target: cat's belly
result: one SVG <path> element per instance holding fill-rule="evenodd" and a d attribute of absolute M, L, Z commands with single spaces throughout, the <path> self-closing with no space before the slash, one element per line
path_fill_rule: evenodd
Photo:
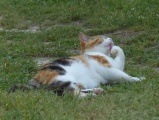
<path fill-rule="evenodd" d="M 72 67 L 67 66 L 69 67 L 66 66 L 65 69 L 67 71 L 66 73 L 66 77 L 71 78 L 67 80 L 71 80 L 69 81 L 74 82 L 78 84 L 81 84 L 84 88 L 88 89 L 90 88 L 94 88 L 100 85 L 100 84 L 105 82 L 105 79 L 98 74 L 95 69 L 92 69 L 89 65 L 89 67 L 81 63 L 76 63 L 70 66 Z"/>

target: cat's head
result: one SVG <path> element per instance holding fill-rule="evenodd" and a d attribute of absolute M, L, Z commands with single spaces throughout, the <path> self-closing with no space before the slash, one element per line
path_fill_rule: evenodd
<path fill-rule="evenodd" d="M 91 37 L 84 34 L 85 33 L 80 33 L 79 36 L 81 48 L 81 53 L 83 54 L 89 52 L 98 52 L 103 53 L 107 55 L 110 55 L 110 52 L 114 44 L 111 38 L 109 38 L 103 35 L 93 36 L 91 36 Z"/>

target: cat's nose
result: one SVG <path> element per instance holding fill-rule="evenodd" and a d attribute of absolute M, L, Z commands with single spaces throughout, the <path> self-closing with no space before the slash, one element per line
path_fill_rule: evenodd
<path fill-rule="evenodd" d="M 110 44 L 113 45 L 114 45 L 114 43 L 112 39 L 113 38 L 109 38 Z"/>

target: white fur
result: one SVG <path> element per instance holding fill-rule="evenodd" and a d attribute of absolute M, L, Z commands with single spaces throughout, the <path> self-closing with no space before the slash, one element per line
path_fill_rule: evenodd
<path fill-rule="evenodd" d="M 76 85 L 79 84 L 83 85 L 84 89 L 93 89 L 97 87 L 102 83 L 104 84 L 108 83 L 112 84 L 120 82 L 128 81 L 129 82 L 135 81 L 139 81 L 143 80 L 143 78 L 133 77 L 123 72 L 125 61 L 125 56 L 122 49 L 121 48 L 117 46 L 113 46 L 113 47 L 110 52 L 110 46 L 108 45 L 113 44 L 113 43 L 110 38 L 106 38 L 102 44 L 97 46 L 96 47 L 85 51 L 84 55 L 83 55 L 87 61 L 89 65 L 88 66 L 84 64 L 80 61 L 75 61 L 71 64 L 71 68 L 70 66 L 60 66 L 62 67 L 66 70 L 66 74 L 61 76 L 57 76 L 56 79 L 62 81 L 71 81 L 71 83 L 70 87 L 74 88 L 76 90 L 80 90 L 80 88 Z M 102 65 L 95 60 L 87 56 L 89 55 L 96 55 L 105 57 L 111 65 L 113 67 L 109 68 Z M 109 56 L 110 53 L 114 55 L 115 55 L 115 58 L 114 59 Z M 81 96 L 85 96 L 83 92 Z"/>
<path fill-rule="evenodd" d="M 114 66 L 118 69 L 123 71 L 124 70 L 125 60 L 125 56 L 123 51 L 120 47 L 116 46 L 113 46 L 112 51 L 111 49 L 111 54 L 114 56 L 116 56 L 114 60 Z"/>

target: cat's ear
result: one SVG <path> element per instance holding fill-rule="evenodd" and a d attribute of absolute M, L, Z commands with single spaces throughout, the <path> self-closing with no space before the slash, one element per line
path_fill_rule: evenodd
<path fill-rule="evenodd" d="M 88 36 L 81 32 L 80 31 L 79 36 L 80 42 L 85 43 L 87 43 L 89 38 Z"/>

